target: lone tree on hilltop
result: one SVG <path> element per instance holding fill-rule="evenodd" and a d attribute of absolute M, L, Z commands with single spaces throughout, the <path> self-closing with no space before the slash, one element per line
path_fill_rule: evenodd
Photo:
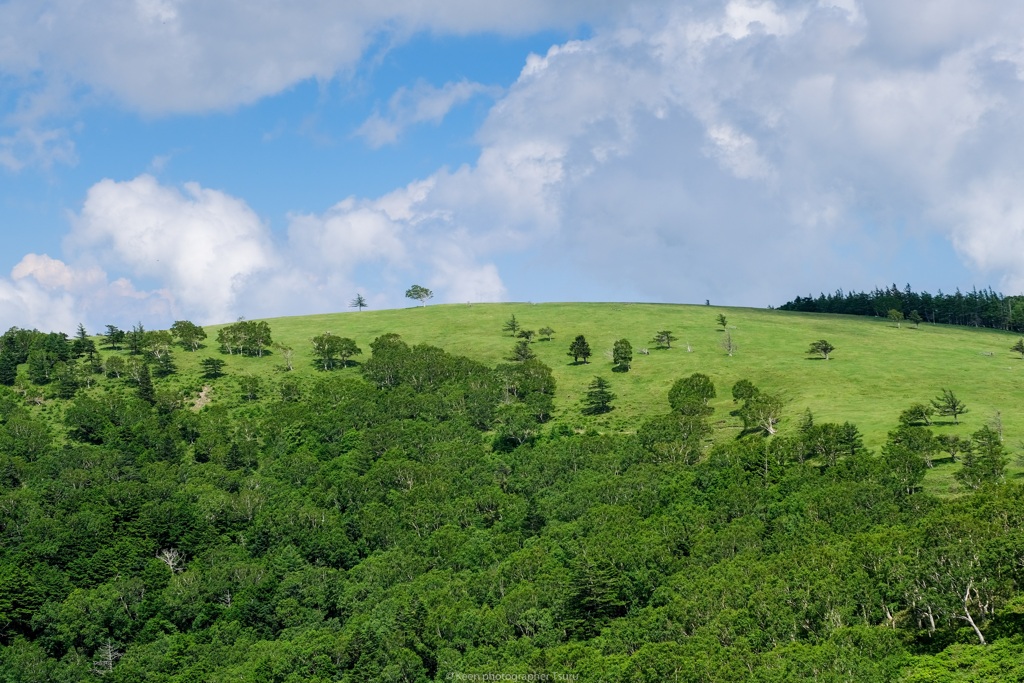
<path fill-rule="evenodd" d="M 582 358 L 585 365 L 588 361 L 587 359 L 592 355 L 591 349 L 583 334 L 577 336 L 571 344 L 568 354 L 574 358 L 574 363 L 579 363 L 580 359 Z"/>
<path fill-rule="evenodd" d="M 677 340 L 678 338 L 671 333 L 673 332 L 666 330 L 656 332 L 652 341 L 660 348 L 670 349 L 672 342 Z"/>
<path fill-rule="evenodd" d="M 727 329 L 727 317 L 723 314 L 719 314 L 717 317 L 717 323 L 723 330 Z"/>
<path fill-rule="evenodd" d="M 358 310 L 368 307 L 366 300 L 361 293 L 357 293 L 356 297 L 350 302 L 349 306 L 355 308 Z"/>
<path fill-rule="evenodd" d="M 1011 350 L 1017 352 L 1021 354 L 1022 359 L 1024 359 L 1024 338 L 1020 338 L 1011 348 Z"/>
<path fill-rule="evenodd" d="M 405 297 L 414 300 L 418 301 L 421 305 L 425 305 L 425 302 L 433 297 L 433 292 L 429 289 L 416 284 L 415 284 L 405 292 Z"/>
<path fill-rule="evenodd" d="M 958 416 L 965 414 L 969 411 L 964 402 L 957 398 L 951 390 L 943 389 L 942 394 L 931 402 L 938 414 L 944 416 L 952 416 L 955 424 L 959 424 L 958 420 Z"/>
<path fill-rule="evenodd" d="M 503 332 L 508 332 L 511 336 L 515 337 L 518 332 L 521 328 L 521 326 L 513 313 L 510 318 L 505 322 L 502 328 Z"/>
<path fill-rule="evenodd" d="M 629 341 L 625 339 L 620 339 L 615 342 L 613 346 L 613 361 L 616 371 L 625 372 L 630 369 L 632 358 L 632 347 Z"/>
<path fill-rule="evenodd" d="M 823 359 L 828 360 L 830 359 L 830 354 L 836 349 L 831 343 L 824 339 L 813 342 L 810 346 L 807 352 L 809 354 L 820 355 Z"/>
<path fill-rule="evenodd" d="M 606 413 L 612 410 L 611 402 L 615 399 L 615 395 L 610 391 L 610 385 L 608 381 L 601 377 L 595 376 L 593 380 L 588 386 L 588 390 L 583 402 L 584 402 L 583 414 L 588 415 L 596 415 Z"/>
<path fill-rule="evenodd" d="M 887 314 L 888 319 L 894 323 L 898 329 L 901 327 L 901 322 L 905 319 L 902 311 L 895 309 L 890 309 Z"/>

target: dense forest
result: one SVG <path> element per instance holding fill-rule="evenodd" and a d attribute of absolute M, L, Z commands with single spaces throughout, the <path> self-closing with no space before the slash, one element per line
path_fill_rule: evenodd
<path fill-rule="evenodd" d="M 88 338 L 13 329 L 0 343 L 0 429 L 0 682 L 69 682 L 566 680 L 589 681 L 928 681 L 1021 680 L 1024 669 L 1024 487 L 1004 476 L 1007 452 L 999 433 L 985 426 L 967 440 L 943 440 L 908 413 L 878 453 L 864 449 L 856 425 L 819 422 L 806 412 L 790 435 L 771 434 L 770 397 L 748 381 L 716 388 L 713 376 L 680 376 L 658 411 L 624 435 L 575 430 L 549 423 L 555 386 L 550 369 L 535 359 L 489 366 L 390 334 L 378 336 L 361 363 L 333 360 L 310 378 L 283 371 L 274 382 L 219 376 L 224 365 L 207 364 L 207 378 L 176 376 L 170 345 L 196 348 L 205 336 L 184 326 L 172 336 L 139 328 L 122 336 L 108 328 L 106 355 Z M 920 490 L 926 467 L 946 457 L 961 460 L 961 495 L 940 500 Z M 730 391 L 747 428 L 739 438 L 714 439 L 709 396 Z M 217 339 L 226 354 L 262 355 L 271 330 L 248 323 Z M 207 383 L 216 383 L 222 399 L 204 405 Z"/>
<path fill-rule="evenodd" d="M 891 311 L 897 311 L 905 320 L 914 321 L 990 328 L 1024 332 L 1024 296 L 1006 296 L 989 288 L 981 290 L 973 289 L 964 295 L 958 288 L 954 294 L 914 292 L 908 283 L 902 291 L 894 284 L 884 289 L 878 288 L 870 292 L 845 292 L 838 290 L 831 294 L 796 298 L 780 306 L 779 310 L 887 317 Z"/>

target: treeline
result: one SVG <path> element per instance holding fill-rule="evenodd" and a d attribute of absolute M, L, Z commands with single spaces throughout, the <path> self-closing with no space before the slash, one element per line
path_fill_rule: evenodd
<path fill-rule="evenodd" d="M 954 294 L 915 292 L 908 283 L 902 291 L 894 284 L 885 289 L 877 288 L 870 292 L 846 292 L 840 290 L 828 295 L 822 293 L 817 296 L 798 297 L 778 307 L 782 310 L 821 313 L 830 313 L 882 317 L 887 317 L 890 311 L 898 311 L 908 321 L 918 317 L 924 322 L 1001 329 L 1024 333 L 1024 296 L 1007 296 L 989 289 L 973 289 L 966 294 L 957 289 Z"/>
<path fill-rule="evenodd" d="M 959 499 L 939 501 L 920 489 L 925 469 L 945 459 L 930 429 L 910 415 L 877 454 L 867 451 L 854 424 L 817 423 L 808 413 L 790 435 L 771 435 L 780 416 L 771 398 L 748 381 L 731 387 L 737 411 L 748 428 L 741 439 L 712 444 L 714 379 L 701 373 L 678 379 L 659 413 L 646 416 L 634 434 L 602 435 L 548 423 L 555 387 L 550 370 L 536 359 L 490 367 L 427 345 L 410 346 L 396 335 L 381 335 L 358 370 L 301 378 L 288 373 L 233 411 L 216 402 L 196 412 L 157 378 L 153 401 L 115 381 L 39 409 L 13 389 L 0 388 L 0 681 L 94 681 L 175 683 L 189 681 L 435 681 L 532 674 L 536 680 L 619 681 L 895 681 L 976 680 L 978 671 L 997 671 L 1005 681 L 1024 676 L 1021 609 L 1024 590 L 1024 486 L 1004 481 L 1005 449 L 994 431 L 984 428 L 947 456 L 982 464 Z"/>

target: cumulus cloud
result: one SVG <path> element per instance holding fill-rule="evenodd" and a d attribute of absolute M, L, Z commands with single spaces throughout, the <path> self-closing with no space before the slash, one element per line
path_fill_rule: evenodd
<path fill-rule="evenodd" d="M 53 79 L 69 79 L 101 93 L 108 93 L 132 108 L 152 113 L 190 112 L 232 108 L 279 92 L 305 79 L 328 79 L 356 65 L 370 47 L 384 35 L 394 42 L 421 30 L 447 35 L 486 32 L 512 34 L 557 27 L 570 27 L 622 11 L 614 0 L 567 0 L 555 3 L 538 0 L 506 0 L 484 3 L 473 0 L 382 1 L 370 3 L 291 3 L 280 0 L 231 0 L 215 3 L 192 0 L 98 0 L 86 4 L 73 0 L 54 0 L 43 4 L 29 0 L 13 0 L 0 5 L 0 24 L 6 28 L 0 42 L 0 71 L 22 75 L 42 70 Z"/>
<path fill-rule="evenodd" d="M 609 21 L 584 40 L 571 41 L 526 59 L 520 77 L 498 97 L 476 137 L 481 149 L 475 163 L 438 172 L 378 198 L 345 198 L 322 213 L 293 215 L 280 241 L 241 199 L 194 185 L 170 189 L 145 176 L 126 182 L 103 181 L 91 190 L 69 237 L 70 269 L 86 269 L 94 263 L 118 277 L 128 273 L 146 299 L 199 318 L 341 309 L 350 291 L 402 291 L 413 280 L 438 289 L 442 301 L 545 297 L 537 272 L 589 282 L 640 298 L 765 305 L 823 286 L 868 287 L 906 272 L 915 257 L 910 230 L 947 237 L 972 267 L 1016 288 L 1024 285 L 1024 207 L 1016 195 L 1024 170 L 1017 151 L 1024 140 L 1024 55 L 1020 45 L 1024 10 L 993 0 L 970 6 L 935 0 L 926 9 L 908 0 L 727 0 L 697 3 L 649 3 Z M 470 94 L 451 85 L 402 91 L 363 134 L 381 143 L 397 137 L 406 126 L 436 119 Z M 250 67 L 278 59 L 291 65 L 249 83 L 253 94 L 205 95 L 203 71 L 183 106 L 199 108 L 244 101 L 305 73 L 317 73 L 316 61 L 273 46 Z M 403 13 L 403 26 L 466 31 L 485 29 L 492 7 L 447 5 L 437 20 L 416 14 L 429 3 Z M 515 12 L 511 26 L 586 16 L 579 6 L 537 2 Z M 79 280 L 42 261 L 9 286 L 74 288 Z M 181 28 L 192 4 L 152 4 L 132 6 Z M 126 85 L 121 97 L 162 108 L 160 97 Z M 330 73 L 345 59 L 326 57 Z"/>

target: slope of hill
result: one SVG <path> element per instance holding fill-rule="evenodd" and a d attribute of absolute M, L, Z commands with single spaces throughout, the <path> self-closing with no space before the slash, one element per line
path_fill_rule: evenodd
<path fill-rule="evenodd" d="M 718 439 L 737 434 L 741 428 L 729 390 L 737 380 L 748 379 L 766 391 L 779 392 L 787 399 L 782 431 L 795 429 L 803 412 L 809 408 L 817 421 L 851 421 L 863 431 L 866 445 L 878 449 L 904 409 L 917 402 L 927 403 L 948 387 L 970 408 L 957 425 L 945 418 L 938 418 L 940 432 L 966 436 L 997 418 L 1001 421 L 1006 442 L 1013 450 L 1024 437 L 1024 416 L 1014 409 L 1024 361 L 1010 349 L 1018 335 L 994 330 L 922 324 L 918 329 L 907 323 L 898 328 L 889 320 L 757 309 L 686 305 L 598 303 L 497 304 L 450 305 L 269 319 L 275 341 L 295 348 L 295 371 L 300 374 L 317 374 L 310 338 L 326 331 L 355 340 L 365 354 L 353 360 L 366 360 L 371 340 L 384 333 L 397 333 L 410 344 L 425 343 L 493 365 L 504 361 L 517 341 L 501 328 L 513 314 L 524 329 L 552 328 L 557 331 L 551 341 L 536 341 L 530 346 L 540 360 L 551 367 L 558 383 L 555 422 L 578 428 L 594 427 L 599 430 L 632 431 L 641 415 L 667 406 L 667 393 L 674 380 L 698 371 L 709 375 L 716 384 L 715 416 Z M 280 375 L 281 357 L 247 358 L 219 354 L 214 341 L 218 327 L 210 327 L 206 348 L 195 354 L 177 353 L 180 367 L 198 369 L 198 360 L 211 354 L 227 360 L 225 386 L 238 374 Z M 612 412 L 595 418 L 581 415 L 579 402 L 595 374 L 608 378 L 617 397 Z M 629 373 L 612 373 L 611 348 L 620 337 L 630 340 L 635 355 Z M 575 365 L 566 352 L 576 334 L 584 334 L 594 352 L 588 364 Z M 806 353 L 811 342 L 825 338 L 837 348 L 829 362 Z M 670 349 L 658 349 L 652 339 L 659 330 L 670 330 L 678 339 Z M 731 358 L 721 346 L 726 333 L 717 323 L 717 316 L 726 315 L 728 332 L 737 349 Z M 946 471 L 936 471 L 928 478 L 938 493 L 949 483 Z"/>

